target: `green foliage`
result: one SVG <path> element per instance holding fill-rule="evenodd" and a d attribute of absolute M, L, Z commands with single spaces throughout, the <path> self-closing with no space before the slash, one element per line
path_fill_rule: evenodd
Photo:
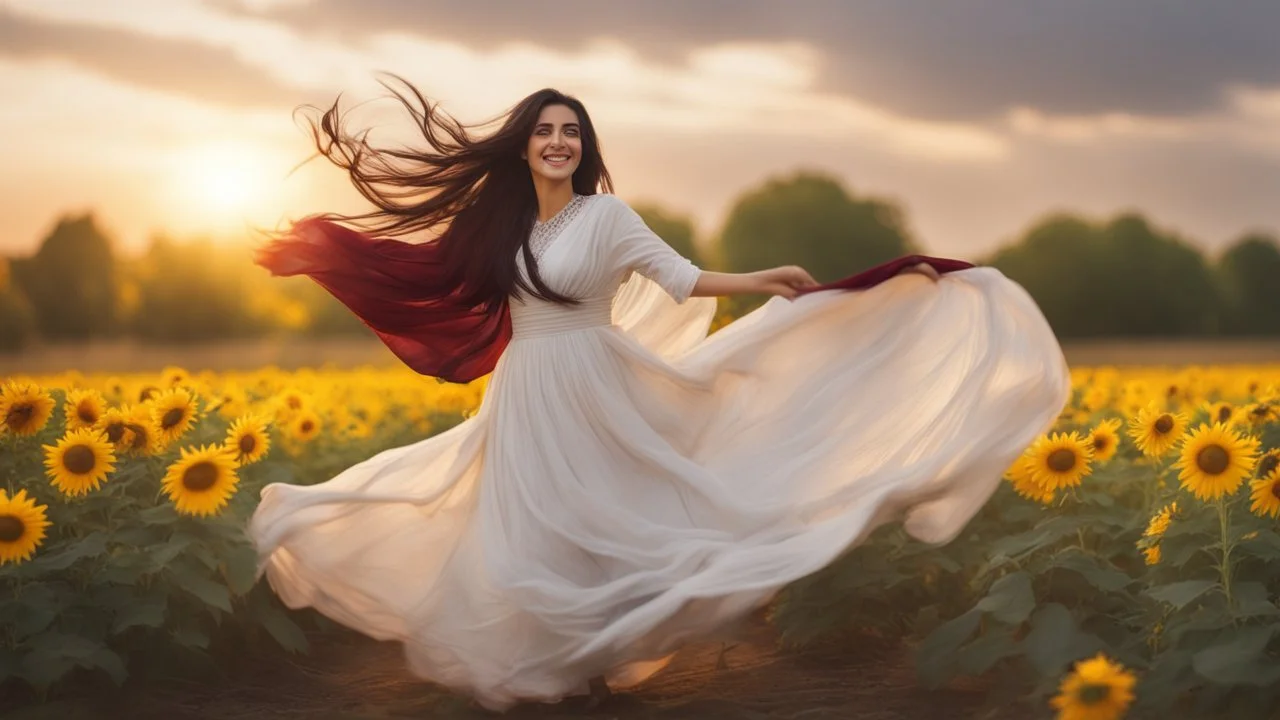
<path fill-rule="evenodd" d="M 1227 333 L 1249 335 L 1280 335 L 1280 245 L 1274 237 L 1254 234 L 1242 238 L 1226 250 L 1218 261 L 1216 271 L 1224 306 L 1222 329 Z"/>
<path fill-rule="evenodd" d="M 850 195 L 836 179 L 816 173 L 798 173 L 788 177 L 770 179 L 757 189 L 746 192 L 733 206 L 721 235 L 719 249 L 726 270 L 730 272 L 750 272 L 781 265 L 796 264 L 805 268 L 820 282 L 837 279 L 916 250 L 902 213 L 894 204 L 882 200 L 857 198 Z M 745 298 L 735 304 L 742 310 L 758 303 L 762 298 Z"/>
<path fill-rule="evenodd" d="M 1139 216 L 1125 214 L 1099 226 L 1074 216 L 1051 216 L 1030 229 L 1019 242 L 998 251 L 987 262 L 1028 289 L 1059 337 L 1138 336 L 1170 336 L 1206 334 L 1215 331 L 1219 314 L 1217 288 L 1209 267 L 1198 250 L 1173 235 L 1160 232 Z"/>
<path fill-rule="evenodd" d="M 695 240 L 695 231 L 692 221 L 687 217 L 675 215 L 654 204 L 637 204 L 632 207 L 640 216 L 647 226 L 679 253 L 700 267 L 707 267 L 707 263 L 698 249 Z"/>
<path fill-rule="evenodd" d="M 0 352 L 21 350 L 35 337 L 36 321 L 34 311 L 28 299 L 19 287 L 11 281 L 8 261 L 0 257 Z"/>
<path fill-rule="evenodd" d="M 14 279 L 29 300 L 34 311 L 42 334 L 51 338 L 79 339 L 105 335 L 114 330 L 114 317 L 116 282 L 112 242 L 97 225 L 92 213 L 80 216 L 61 218 L 51 234 L 44 239 L 35 255 L 27 261 L 14 264 Z"/>

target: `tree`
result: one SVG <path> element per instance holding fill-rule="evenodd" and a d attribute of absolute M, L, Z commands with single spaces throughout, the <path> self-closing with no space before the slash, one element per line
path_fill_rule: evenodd
<path fill-rule="evenodd" d="M 1219 308 L 1217 294 L 1209 268 L 1199 250 L 1175 236 L 1155 230 L 1142 216 L 1126 213 L 1100 226 L 1074 216 L 1058 214 L 1048 217 L 1029 229 L 1020 241 L 995 253 L 985 264 L 991 264 L 1030 292 L 1059 337 L 1134 336 L 1168 336 L 1213 333 Z"/>
<path fill-rule="evenodd" d="M 900 209 L 885 200 L 853 198 L 835 178 L 811 172 L 801 172 L 789 177 L 769 179 L 763 186 L 740 197 L 729 214 L 720 242 L 726 268 L 733 272 L 748 272 L 786 264 L 797 264 L 804 267 L 820 281 L 830 281 L 914 251 Z"/>
<path fill-rule="evenodd" d="M 1274 237 L 1260 234 L 1250 234 L 1241 238 L 1224 252 L 1216 264 L 1215 274 L 1223 301 L 1223 329 L 1226 333 L 1249 335 L 1280 335 L 1280 245 Z"/>
<path fill-rule="evenodd" d="M 731 272 L 750 272 L 780 265 L 795 264 L 804 267 L 820 282 L 836 280 L 872 266 L 916 251 L 914 242 L 910 239 L 902 213 L 896 205 L 884 200 L 852 197 L 836 179 L 819 173 L 801 172 L 788 177 L 769 179 L 760 187 L 742 195 L 732 208 L 720 238 L 720 252 L 726 269 Z M 759 303 L 763 298 L 734 298 L 733 304 L 739 313 Z"/>
<path fill-rule="evenodd" d="M 10 262 L 5 258 L 0 258 L 0 351 L 19 351 L 27 344 L 34 334 L 35 324 L 34 313 L 29 301 L 17 286 L 11 280 Z"/>
<path fill-rule="evenodd" d="M 692 221 L 687 217 L 672 214 L 653 204 L 641 203 L 633 207 L 648 227 L 681 254 L 700 267 L 704 267 L 704 260 L 698 250 L 695 240 L 695 233 Z"/>
<path fill-rule="evenodd" d="M 32 306 L 41 334 L 49 338 L 80 339 L 107 334 L 115 329 L 115 268 L 111 240 L 97 225 L 93 215 L 88 214 L 60 219 L 51 234 L 44 239 L 35 255 L 26 262 L 14 264 L 15 279 Z"/>

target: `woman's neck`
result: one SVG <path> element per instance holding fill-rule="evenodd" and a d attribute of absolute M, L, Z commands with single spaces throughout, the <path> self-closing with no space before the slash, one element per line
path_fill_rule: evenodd
<path fill-rule="evenodd" d="M 574 196 L 572 182 L 568 180 L 551 185 L 539 178 L 535 178 L 534 182 L 538 205 L 538 222 L 544 222 L 552 218 L 571 202 Z"/>

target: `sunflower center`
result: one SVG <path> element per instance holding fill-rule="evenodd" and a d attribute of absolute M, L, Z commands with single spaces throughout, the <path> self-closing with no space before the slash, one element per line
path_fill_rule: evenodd
<path fill-rule="evenodd" d="M 93 408 L 86 405 L 82 405 L 77 408 L 76 414 L 79 420 L 88 424 L 93 424 L 98 420 L 98 416 L 96 412 L 94 412 Z"/>
<path fill-rule="evenodd" d="M 149 442 L 149 438 L 146 426 L 139 424 L 130 424 L 126 427 L 133 433 L 130 444 L 131 450 L 140 450 L 146 448 Z"/>
<path fill-rule="evenodd" d="M 247 455 L 252 453 L 256 449 L 257 443 L 256 438 L 251 435 L 245 435 L 240 437 L 238 444 L 238 448 L 241 453 Z"/>
<path fill-rule="evenodd" d="M 105 431 L 108 441 L 114 444 L 118 444 L 123 437 L 126 428 L 124 422 L 116 422 L 106 426 Z"/>
<path fill-rule="evenodd" d="M 1280 465 L 1280 455 L 1268 454 L 1259 461 L 1257 473 L 1259 477 L 1266 477 Z"/>
<path fill-rule="evenodd" d="M 63 463 L 70 472 L 77 474 L 86 474 L 94 469 L 96 462 L 96 455 L 92 449 L 84 445 L 75 445 L 66 450 L 63 456 Z"/>
<path fill-rule="evenodd" d="M 1231 419 L 1233 412 L 1232 408 L 1228 406 L 1223 406 L 1218 410 L 1217 417 L 1218 421 L 1224 423 Z"/>
<path fill-rule="evenodd" d="M 287 401 L 288 408 L 296 410 L 300 409 L 302 404 L 300 399 L 296 397 L 289 397 Z"/>
<path fill-rule="evenodd" d="M 193 465 L 186 470 L 182 477 L 183 486 L 188 490 L 198 492 L 207 490 L 215 484 L 218 478 L 218 470 L 212 462 L 200 462 Z"/>
<path fill-rule="evenodd" d="M 161 427 L 166 430 L 177 426 L 182 420 L 185 414 L 182 408 L 173 408 L 164 413 L 161 419 Z"/>
<path fill-rule="evenodd" d="M 1278 499 L 1280 499 L 1280 482 L 1273 482 L 1270 489 L 1272 495 Z"/>
<path fill-rule="evenodd" d="M 34 414 L 35 410 L 34 406 L 30 404 L 16 404 L 10 408 L 5 420 L 8 426 L 17 428 L 23 426 L 29 422 Z"/>
<path fill-rule="evenodd" d="M 1061 448 L 1054 451 L 1048 455 L 1046 462 L 1049 468 L 1054 471 L 1060 473 L 1068 472 L 1074 468 L 1076 464 L 1076 453 L 1071 449 Z"/>
<path fill-rule="evenodd" d="M 1163 414 L 1158 418 L 1154 424 L 1154 429 L 1161 434 L 1169 434 L 1173 429 L 1174 425 L 1174 421 L 1171 415 L 1167 414 Z"/>
<path fill-rule="evenodd" d="M 301 423 L 301 428 L 302 432 L 307 433 L 311 432 L 314 428 L 314 424 L 308 420 Z"/>
<path fill-rule="evenodd" d="M 20 518 L 10 515 L 4 515 L 0 517 L 0 542 L 9 543 L 17 542 L 25 533 L 25 524 Z"/>
<path fill-rule="evenodd" d="M 1226 471 L 1229 465 L 1230 457 L 1226 450 L 1222 447 L 1217 445 L 1209 445 L 1198 452 L 1196 456 L 1196 463 L 1199 469 L 1207 474 L 1217 475 Z"/>
<path fill-rule="evenodd" d="M 1092 439 L 1092 444 L 1095 450 L 1100 451 L 1105 451 L 1109 446 L 1109 439 L 1104 436 L 1094 436 Z"/>
<path fill-rule="evenodd" d="M 1107 700 L 1110 695 L 1110 686 L 1103 684 L 1085 684 L 1079 691 L 1077 696 L 1081 703 L 1087 705 L 1092 705 L 1099 704 Z"/>
<path fill-rule="evenodd" d="M 142 388 L 139 394 L 139 402 L 144 402 L 153 397 L 158 391 L 158 387 L 150 386 Z"/>

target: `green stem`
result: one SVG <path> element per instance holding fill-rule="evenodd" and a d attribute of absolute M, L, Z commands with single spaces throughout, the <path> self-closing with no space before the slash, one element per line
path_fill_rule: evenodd
<path fill-rule="evenodd" d="M 1233 600 L 1231 584 L 1230 546 L 1228 540 L 1229 518 L 1225 498 L 1219 497 L 1217 501 L 1221 535 L 1222 560 L 1220 566 L 1221 582 L 1229 610 L 1233 607 Z"/>

